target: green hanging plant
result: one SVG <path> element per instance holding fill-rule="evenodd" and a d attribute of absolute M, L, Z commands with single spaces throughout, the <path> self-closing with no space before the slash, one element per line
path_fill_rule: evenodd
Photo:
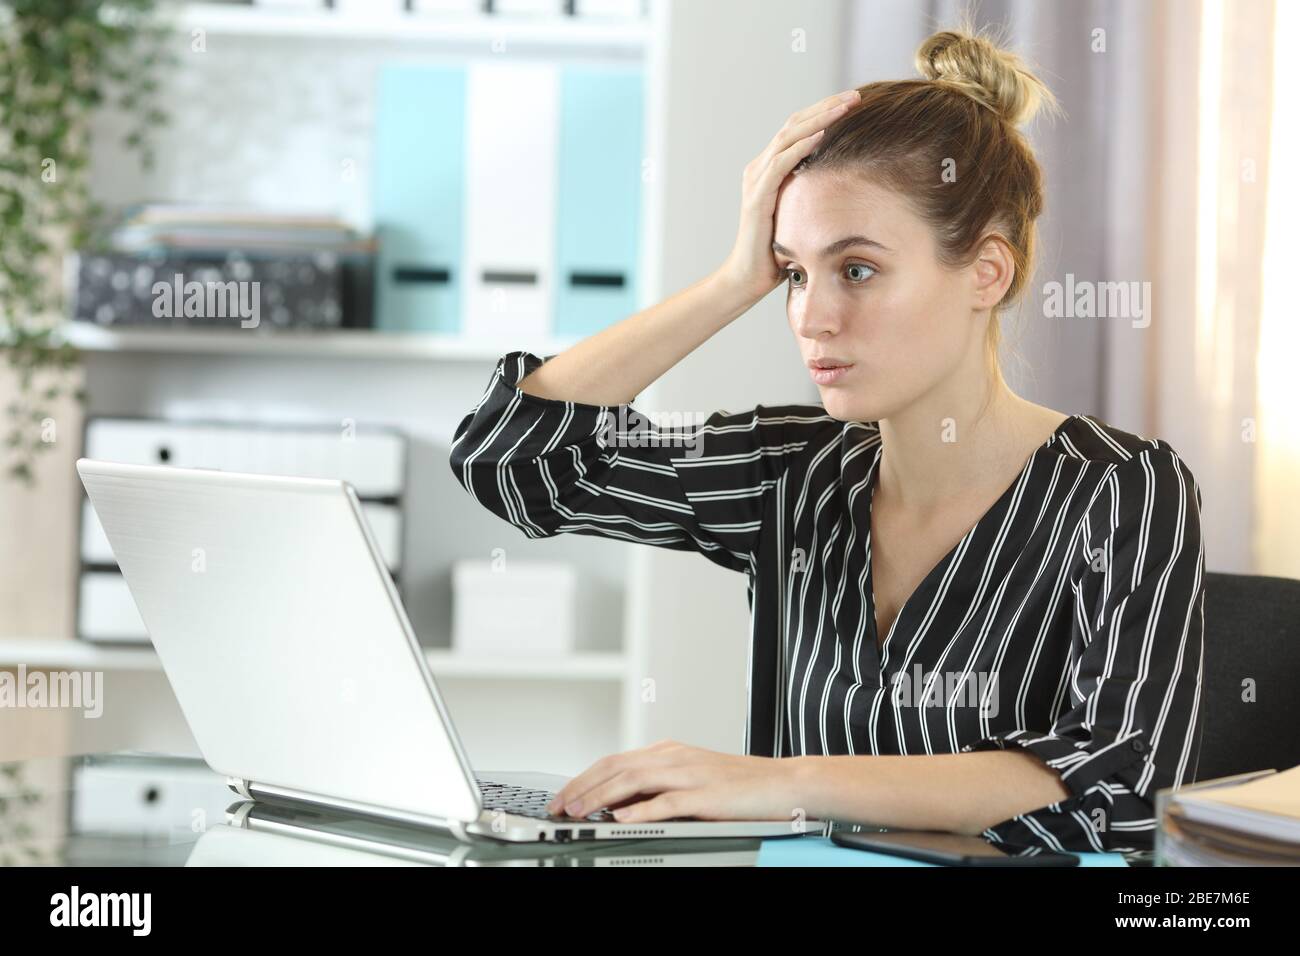
<path fill-rule="evenodd" d="M 23 780 L 24 762 L 0 764 L 0 867 L 23 865 L 52 865 L 58 862 L 43 851 L 41 836 L 32 826 L 31 818 L 41 807 L 43 796 Z"/>
<path fill-rule="evenodd" d="M 154 161 L 149 135 L 167 119 L 156 104 L 159 68 L 174 61 L 165 44 L 170 31 L 154 19 L 156 0 L 0 0 L 0 345 L 18 385 L 18 397 L 7 406 L 2 455 L 7 477 L 32 484 L 35 457 L 51 445 L 51 405 L 67 393 L 84 402 L 84 394 L 69 385 L 79 353 L 57 335 L 64 308 L 61 277 L 63 249 L 84 246 L 103 214 L 89 192 L 90 115 L 102 105 L 116 105 L 131 121 L 124 140 L 148 170 Z"/>

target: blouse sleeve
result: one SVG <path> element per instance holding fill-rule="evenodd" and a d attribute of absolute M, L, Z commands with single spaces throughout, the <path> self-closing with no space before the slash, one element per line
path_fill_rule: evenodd
<path fill-rule="evenodd" d="M 1079 571 L 1072 578 L 1075 599 L 1069 671 L 1064 681 L 1062 709 L 1050 727 L 1027 727 L 995 735 L 962 748 L 969 751 L 1018 746 L 1036 754 L 1059 773 L 1071 796 L 1044 808 L 1003 821 L 985 830 L 983 835 L 998 842 L 1079 851 L 1150 850 L 1156 826 L 1153 797 L 1158 789 L 1176 787 L 1193 778 L 1200 744 L 1203 637 L 1204 556 L 1200 521 L 1201 493 L 1189 469 L 1166 443 L 1155 439 L 1153 445 L 1115 467 L 1081 524 Z"/>
<path fill-rule="evenodd" d="M 825 440 L 842 425 L 815 405 L 761 406 L 736 414 L 716 410 L 700 424 L 676 428 L 657 428 L 629 404 L 605 406 L 542 398 L 523 392 L 516 384 L 546 361 L 529 352 L 512 351 L 500 359 L 480 403 L 466 415 L 455 430 L 450 455 L 451 469 L 462 486 L 482 505 L 533 539 L 567 533 L 593 535 L 685 551 L 694 550 L 727 569 L 749 571 L 760 531 L 765 493 L 781 478 L 791 457 L 819 438 Z"/>

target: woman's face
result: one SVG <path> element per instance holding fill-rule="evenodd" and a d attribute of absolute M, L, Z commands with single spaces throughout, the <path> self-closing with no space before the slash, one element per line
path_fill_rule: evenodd
<path fill-rule="evenodd" d="M 787 275 L 787 314 L 805 363 L 825 357 L 853 364 L 833 381 L 818 384 L 823 406 L 835 418 L 847 421 L 883 420 L 934 392 L 944 405 L 943 387 L 963 364 L 982 354 L 986 325 L 972 311 L 975 305 L 970 270 L 948 270 L 938 263 L 932 232 L 899 195 L 866 179 L 816 171 L 788 178 L 777 195 L 774 254 L 778 265 Z M 841 242 L 857 236 L 866 241 Z"/>

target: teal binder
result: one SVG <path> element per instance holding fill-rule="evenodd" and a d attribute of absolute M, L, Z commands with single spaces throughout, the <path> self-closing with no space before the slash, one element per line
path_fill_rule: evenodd
<path fill-rule="evenodd" d="M 557 338 L 585 337 L 635 313 L 638 300 L 638 264 L 643 153 L 644 71 L 638 66 L 566 66 L 561 73 L 556 259 L 553 332 Z"/>
<path fill-rule="evenodd" d="M 376 276 L 376 328 L 388 331 L 428 331 L 454 334 L 460 332 L 461 270 L 463 222 L 466 81 L 464 68 L 396 65 L 381 69 L 376 104 L 373 202 L 374 221 L 380 244 Z"/>

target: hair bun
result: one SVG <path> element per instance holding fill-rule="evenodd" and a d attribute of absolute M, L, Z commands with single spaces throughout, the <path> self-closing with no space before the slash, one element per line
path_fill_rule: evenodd
<path fill-rule="evenodd" d="M 927 79 L 956 87 L 992 110 L 1014 127 L 1030 120 L 1043 104 L 1055 109 L 1056 101 L 1049 88 L 1038 79 L 1017 55 L 1001 48 L 989 39 L 964 30 L 945 30 L 931 35 L 919 47 L 915 58 L 917 70 Z"/>

